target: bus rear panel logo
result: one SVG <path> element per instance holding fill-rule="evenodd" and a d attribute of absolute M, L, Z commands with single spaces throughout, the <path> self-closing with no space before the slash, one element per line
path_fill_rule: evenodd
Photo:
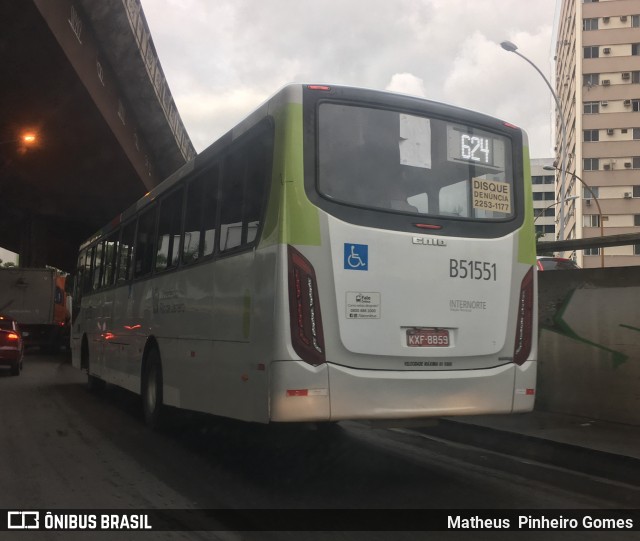
<path fill-rule="evenodd" d="M 412 236 L 412 243 L 417 245 L 430 246 L 446 246 L 446 240 L 439 238 L 428 237 Z"/>

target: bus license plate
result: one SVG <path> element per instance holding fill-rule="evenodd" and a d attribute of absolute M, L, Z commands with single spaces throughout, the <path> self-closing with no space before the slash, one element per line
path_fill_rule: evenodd
<path fill-rule="evenodd" d="M 407 346 L 412 347 L 447 347 L 450 345 L 449 336 L 449 330 L 421 329 L 407 329 Z"/>

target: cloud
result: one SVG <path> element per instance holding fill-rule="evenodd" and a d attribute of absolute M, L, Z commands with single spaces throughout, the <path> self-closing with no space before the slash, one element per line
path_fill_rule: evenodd
<path fill-rule="evenodd" d="M 224 134 L 267 99 L 271 93 L 261 89 L 242 86 L 225 92 L 213 92 L 199 91 L 183 94 L 176 98 L 176 104 L 183 117 L 190 120 L 191 127 L 189 134 L 196 148 L 201 150 L 210 144 L 218 137 Z"/>
<path fill-rule="evenodd" d="M 540 157 L 551 156 L 550 128 L 549 127 L 552 96 L 544 81 L 533 68 L 515 54 L 506 52 L 495 42 L 477 31 L 466 39 L 452 65 L 452 69 L 447 74 L 443 84 L 444 94 L 451 102 L 501 118 L 517 125 L 529 132 L 531 141 L 535 141 L 535 153 Z M 512 38 L 533 62 L 542 69 L 549 66 L 548 52 L 551 39 L 551 26 L 539 30 L 537 34 L 518 33 Z"/>
<path fill-rule="evenodd" d="M 384 90 L 394 92 L 413 95 L 421 97 L 426 97 L 424 81 L 418 77 L 409 73 L 397 73 L 392 76 L 391 80 Z"/>
<path fill-rule="evenodd" d="M 510 39 L 547 74 L 551 70 L 549 61 L 555 0 L 538 0 L 535 5 L 517 0 L 326 0 L 319 2 L 292 0 L 215 0 L 141 0 L 164 71 L 184 122 L 198 150 L 202 149 L 288 82 L 324 82 L 398 91 L 481 111 L 510 121 L 529 130 L 533 156 L 545 157 L 550 153 L 550 95 L 541 78 L 522 59 L 501 49 L 497 43 Z"/>

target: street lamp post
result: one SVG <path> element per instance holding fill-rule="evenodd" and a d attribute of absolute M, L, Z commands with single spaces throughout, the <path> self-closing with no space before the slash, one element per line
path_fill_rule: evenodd
<path fill-rule="evenodd" d="M 535 210 L 533 211 L 538 210 L 540 211 L 536 214 L 534 211 L 534 225 L 538 218 L 539 218 L 544 215 L 544 212 L 548 209 L 558 205 L 562 203 L 562 201 L 556 201 L 543 208 L 539 209 L 533 209 Z M 574 196 L 570 196 L 565 199 L 565 202 L 571 201 L 579 198 L 579 196 L 575 195 Z"/>
<path fill-rule="evenodd" d="M 540 75 L 549 89 L 555 101 L 561 125 L 561 158 L 562 166 L 558 169 L 562 172 L 561 179 L 561 193 L 560 202 L 562 202 L 560 216 L 560 233 L 559 231 L 560 240 L 564 240 L 565 216 L 566 187 L 567 151 L 566 130 L 566 123 L 562 114 L 562 109 L 559 98 L 548 80 L 539 68 L 530 60 L 525 56 L 519 52 L 517 46 L 513 43 L 509 41 L 503 41 L 500 45 L 506 51 L 514 53 L 523 59 L 533 67 Z"/>
<path fill-rule="evenodd" d="M 577 180 L 586 188 L 593 198 L 596 204 L 599 216 L 600 234 L 601 239 L 604 235 L 603 222 L 603 216 L 600 204 L 598 198 L 593 191 L 590 186 L 587 185 L 582 178 L 578 176 L 575 172 L 569 172 L 570 175 Z M 604 249 L 602 246 L 600 249 L 601 263 L 601 267 L 604 268 Z M 552 166 L 544 166 L 543 169 L 546 170 L 551 171 L 555 170 L 560 171 L 560 169 L 556 167 Z"/>

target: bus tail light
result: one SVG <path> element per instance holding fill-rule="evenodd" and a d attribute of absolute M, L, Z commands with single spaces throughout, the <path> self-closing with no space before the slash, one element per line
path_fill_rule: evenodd
<path fill-rule="evenodd" d="M 303 361 L 315 366 L 325 363 L 324 341 L 322 323 L 315 271 L 309 261 L 292 246 L 288 246 L 288 266 L 289 300 L 291 335 L 293 348 Z"/>
<path fill-rule="evenodd" d="M 534 279 L 533 268 L 531 268 L 524 277 L 521 286 L 518 303 L 518 315 L 513 360 L 516 364 L 521 365 L 526 361 L 531 351 L 533 338 L 532 334 L 533 328 L 534 290 Z"/>

